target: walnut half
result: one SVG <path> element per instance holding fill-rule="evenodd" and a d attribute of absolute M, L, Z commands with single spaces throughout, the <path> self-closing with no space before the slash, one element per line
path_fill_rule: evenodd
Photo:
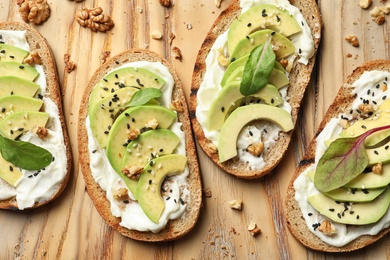
<path fill-rule="evenodd" d="M 114 23 L 110 16 L 103 14 L 103 11 L 101 7 L 97 7 L 92 9 L 86 8 L 84 8 L 78 11 L 76 15 L 76 21 L 83 27 L 87 27 L 91 29 L 93 31 L 105 32 L 111 29 L 114 25 Z"/>
<path fill-rule="evenodd" d="M 19 11 L 20 14 L 22 19 L 26 22 L 31 22 L 35 24 L 40 24 L 46 21 L 50 16 L 51 10 L 50 12 L 50 7 L 47 2 L 46 0 L 20 0 L 16 2 L 20 6 Z"/>

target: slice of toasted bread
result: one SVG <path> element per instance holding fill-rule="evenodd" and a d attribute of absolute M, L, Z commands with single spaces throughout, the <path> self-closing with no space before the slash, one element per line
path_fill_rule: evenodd
<path fill-rule="evenodd" d="M 345 111 L 350 111 L 351 105 L 356 98 L 352 91 L 355 89 L 351 86 L 365 71 L 380 70 L 390 72 L 390 62 L 387 60 L 377 60 L 368 62 L 357 68 L 348 77 L 343 85 L 340 89 L 334 101 L 330 106 L 321 123 L 313 139 L 306 150 L 305 155 L 299 164 L 290 183 L 289 183 L 285 199 L 285 211 L 288 227 L 293 236 L 305 246 L 314 250 L 329 252 L 347 252 L 357 250 L 375 242 L 385 235 L 390 231 L 390 227 L 380 231 L 376 236 L 364 235 L 341 247 L 335 247 L 324 242 L 310 231 L 307 226 L 300 208 L 295 198 L 294 182 L 302 172 L 314 163 L 316 150 L 316 138 L 322 131 L 328 122 L 333 118 L 339 118 L 341 113 L 345 113 Z"/>
<path fill-rule="evenodd" d="M 248 179 L 259 178 L 270 172 L 281 160 L 287 149 L 290 142 L 292 132 L 280 132 L 278 140 L 270 148 L 263 151 L 263 156 L 265 163 L 264 168 L 251 170 L 247 167 L 247 163 L 239 160 L 238 156 L 222 163 L 219 162 L 219 157 L 214 144 L 206 138 L 203 129 L 196 116 L 196 110 L 198 105 L 197 96 L 198 91 L 203 80 L 206 68 L 205 61 L 210 51 L 218 36 L 225 32 L 233 21 L 241 14 L 240 1 L 235 1 L 227 9 L 222 12 L 213 25 L 206 37 L 202 45 L 198 54 L 194 69 L 192 81 L 190 101 L 190 111 L 193 128 L 197 140 L 203 150 L 212 161 L 224 171 L 240 178 L 244 178 Z M 290 84 L 288 91 L 289 102 L 292 108 L 291 112 L 293 123 L 295 124 L 300 106 L 306 87 L 309 83 L 315 60 L 315 54 L 310 59 L 307 65 L 295 61 L 290 74 Z M 321 19 L 318 8 L 315 1 L 289 1 L 300 10 L 311 29 L 311 33 L 314 41 L 314 48 L 316 53 L 320 40 L 321 30 Z"/>
<path fill-rule="evenodd" d="M 88 193 L 98 211 L 108 225 L 123 235 L 136 240 L 152 242 L 167 241 L 178 239 L 192 230 L 196 223 L 199 215 L 202 199 L 201 179 L 195 146 L 190 125 L 188 110 L 181 82 L 172 68 L 169 63 L 157 54 L 146 50 L 135 49 L 120 53 L 103 64 L 94 74 L 88 84 L 83 96 L 80 111 L 78 145 L 81 167 Z M 168 69 L 174 80 L 174 85 L 172 95 L 172 102 L 178 102 L 181 109 L 175 109 L 178 116 L 178 121 L 182 124 L 181 128 L 185 135 L 185 140 L 182 140 L 185 144 L 187 163 L 189 170 L 189 174 L 186 180 L 189 192 L 189 201 L 182 217 L 174 220 L 169 220 L 165 228 L 157 233 L 149 232 L 142 232 L 134 230 L 130 230 L 120 225 L 121 219 L 112 215 L 110 208 L 110 203 L 106 196 L 106 193 L 94 179 L 89 166 L 90 160 L 90 152 L 88 146 L 88 135 L 86 125 L 86 121 L 88 114 L 88 106 L 90 94 L 96 83 L 100 80 L 110 71 L 124 64 L 137 61 L 160 62 Z"/>
<path fill-rule="evenodd" d="M 64 149 L 66 156 L 64 159 L 64 168 L 66 168 L 66 174 L 59 183 L 52 185 L 55 185 L 54 191 L 50 198 L 36 201 L 34 205 L 30 208 L 36 208 L 44 205 L 50 202 L 59 196 L 65 188 L 68 182 L 72 167 L 72 160 L 71 149 L 63 112 L 59 81 L 57 73 L 57 69 L 53 53 L 47 41 L 40 33 L 30 26 L 23 23 L 15 22 L 0 22 L 0 30 L 25 31 L 25 34 L 27 42 L 30 47 L 30 52 L 36 52 L 41 60 L 41 64 L 46 80 L 46 94 L 44 94 L 44 98 L 49 98 L 55 104 L 58 109 L 58 112 L 56 116 L 59 120 L 61 125 L 64 147 L 61 149 Z M 0 208 L 7 209 L 18 209 L 18 203 L 15 197 L 14 197 L 0 201 Z M 56 172 L 51 172 L 51 174 L 56 174 Z"/>

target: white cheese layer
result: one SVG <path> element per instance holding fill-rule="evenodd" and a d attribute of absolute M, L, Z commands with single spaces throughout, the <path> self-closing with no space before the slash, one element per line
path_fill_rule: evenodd
<path fill-rule="evenodd" d="M 342 224 L 332 222 L 338 232 L 332 237 L 327 236 L 318 230 L 314 230 L 312 224 L 321 223 L 325 218 L 314 209 L 307 201 L 307 197 L 319 193 L 312 182 L 307 175 L 310 172 L 315 170 L 316 166 L 326 149 L 324 142 L 330 139 L 336 138 L 342 130 L 339 121 L 340 117 L 331 119 L 317 138 L 315 163 L 310 166 L 298 177 L 294 183 L 295 194 L 295 198 L 300 207 L 306 222 L 308 228 L 323 241 L 333 246 L 339 247 L 343 246 L 362 235 L 375 235 L 390 225 L 390 209 L 377 223 L 368 225 L 356 226 L 349 226 Z M 370 88 L 370 93 L 377 92 L 376 95 L 368 97 L 371 101 L 375 101 L 379 106 L 383 101 L 382 97 L 390 97 L 390 87 L 385 91 L 380 91 L 376 88 L 377 84 L 382 83 L 386 78 L 390 79 L 390 73 L 381 71 L 370 71 L 365 73 L 351 86 L 355 87 L 353 92 L 358 97 L 352 104 L 352 109 L 357 109 L 362 102 L 359 97 L 367 98 L 367 92 Z M 342 116 L 348 117 L 348 113 Z M 308 216 L 310 212 L 312 215 Z"/>
<path fill-rule="evenodd" d="M 206 138 L 210 140 L 215 146 L 218 146 L 218 141 L 221 130 L 209 131 L 206 128 L 207 115 L 214 99 L 222 88 L 220 84 L 222 78 L 225 71 L 218 63 L 218 57 L 220 54 L 220 49 L 226 49 L 227 37 L 227 30 L 217 38 L 210 51 L 206 59 L 206 69 L 203 80 L 197 93 L 197 100 L 196 117 L 202 128 Z M 287 0 L 282 1 L 278 0 L 241 0 L 242 13 L 253 6 L 264 3 L 274 4 L 288 10 L 298 22 L 301 27 L 302 31 L 291 38 L 296 50 L 302 49 L 300 56 L 299 61 L 305 65 L 312 56 L 314 52 L 314 43 L 310 29 L 302 15 L 297 8 L 289 4 Z M 251 131 L 266 133 L 263 139 L 264 144 L 266 149 L 271 146 L 278 138 L 278 134 L 281 129 L 276 124 L 256 124 L 257 130 L 251 127 Z M 243 150 L 239 148 L 239 155 L 240 160 L 247 162 L 250 169 L 260 169 L 264 167 L 265 163 L 262 157 L 255 157 L 247 153 L 241 152 Z M 238 138 L 238 147 L 247 147 L 251 144 L 261 140 L 253 140 L 252 136 L 246 135 L 250 131 L 246 126 L 241 132 Z M 279 90 L 285 102 L 280 106 L 291 114 L 291 107 L 288 102 L 287 91 L 287 86 Z M 290 60 L 293 61 L 297 55 L 291 55 Z M 261 134 L 256 136 L 261 138 Z"/>
<path fill-rule="evenodd" d="M 61 125 L 58 108 L 54 102 L 49 97 L 43 97 L 45 112 L 51 114 L 47 126 L 49 133 L 48 137 L 43 141 L 30 131 L 24 134 L 21 138 L 22 141 L 28 141 L 49 151 L 54 156 L 54 161 L 46 168 L 38 173 L 38 171 L 30 171 L 22 170 L 22 176 L 16 184 L 16 188 L 11 186 L 0 178 L 0 200 L 8 199 L 15 196 L 19 209 L 23 209 L 31 207 L 37 202 L 45 201 L 49 199 L 54 195 L 64 179 L 67 172 L 67 160 L 62 128 Z M 25 37 L 26 31 L 12 31 L 0 30 L 0 35 L 2 35 L 2 41 L 8 44 L 30 51 L 30 48 Z M 40 85 L 41 95 L 45 96 L 46 92 L 46 80 L 42 65 L 34 65 L 40 74 L 35 82 Z"/>
<path fill-rule="evenodd" d="M 164 196 L 165 208 L 157 224 L 151 221 L 145 214 L 137 202 L 133 201 L 127 204 L 120 202 L 114 198 L 113 193 L 121 188 L 127 188 L 124 182 L 111 166 L 107 158 L 105 150 L 99 147 L 93 135 L 90 125 L 89 118 L 87 118 L 86 126 L 88 131 L 88 144 L 90 155 L 90 166 L 93 177 L 102 189 L 106 191 L 106 197 L 110 202 L 112 214 L 116 217 L 120 217 L 121 221 L 120 225 L 131 230 L 158 232 L 164 228 L 170 219 L 177 219 L 184 216 L 186 204 L 190 203 L 190 199 L 188 186 L 186 179 L 189 173 L 188 166 L 183 173 L 171 177 L 169 184 L 169 201 Z M 174 84 L 174 80 L 168 69 L 160 62 L 153 62 L 142 61 L 138 62 L 134 62 L 123 65 L 119 68 L 130 67 L 145 68 L 155 73 L 164 79 L 166 83 L 162 89 L 163 93 L 163 97 L 159 100 L 161 105 L 169 107 Z M 176 149 L 178 154 L 186 155 L 185 144 L 185 135 L 181 129 L 181 123 L 176 121 L 170 128 L 182 141 Z M 134 197 L 129 190 L 129 192 L 130 199 Z M 181 197 L 185 204 L 179 203 Z"/>

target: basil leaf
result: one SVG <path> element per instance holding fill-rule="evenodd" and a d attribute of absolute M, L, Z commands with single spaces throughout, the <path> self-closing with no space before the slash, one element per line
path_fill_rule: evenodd
<path fill-rule="evenodd" d="M 5 160 L 22 169 L 29 170 L 39 170 L 49 165 L 52 161 L 52 154 L 44 148 L 40 147 L 28 142 L 21 141 L 17 141 L 4 137 L 0 134 L 0 151 L 2 156 Z"/>
<path fill-rule="evenodd" d="M 160 89 L 152 88 L 145 88 L 143 89 L 138 90 L 140 91 L 135 92 L 127 106 L 138 106 L 143 105 L 147 103 L 151 100 L 155 98 L 158 98 L 162 96 L 162 92 Z"/>
<path fill-rule="evenodd" d="M 390 128 L 390 125 L 387 125 L 369 130 L 361 135 L 353 138 L 341 138 L 337 139 L 331 143 L 319 161 L 317 167 L 314 177 L 314 184 L 317 189 L 322 192 L 327 192 L 343 186 L 360 174 L 361 174 L 368 165 L 368 157 L 365 150 L 364 142 L 367 136 L 371 135 L 372 133 Z"/>
<path fill-rule="evenodd" d="M 256 93 L 262 88 L 269 82 L 269 78 L 275 63 L 276 57 L 271 45 L 271 37 L 263 44 L 258 46 L 252 50 L 245 65 L 243 73 L 242 80 L 240 84 L 240 91 L 244 96 L 248 96 L 252 94 Z"/>

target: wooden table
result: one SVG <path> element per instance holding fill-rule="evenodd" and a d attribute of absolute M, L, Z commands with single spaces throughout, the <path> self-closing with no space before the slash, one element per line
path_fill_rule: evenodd
<path fill-rule="evenodd" d="M 206 33 L 218 15 L 232 0 L 224 0 L 220 9 L 216 7 L 213 0 L 176 0 L 173 8 L 163 8 L 157 0 L 87 0 L 81 3 L 65 0 L 58 1 L 50 0 L 51 16 L 42 26 L 35 26 L 47 39 L 55 54 L 61 83 L 66 120 L 72 145 L 74 160 L 74 170 L 69 185 L 63 195 L 53 203 L 38 210 L 22 212 L 0 211 L 0 259 L 120 259 L 242 259 L 383 259 L 390 256 L 390 241 L 389 236 L 362 251 L 340 255 L 329 255 L 308 250 L 300 245 L 288 232 L 283 213 L 283 199 L 289 179 L 325 112 L 345 78 L 353 69 L 364 61 L 379 58 L 389 58 L 389 17 L 384 25 L 378 25 L 371 20 L 368 10 L 360 9 L 357 1 L 318 1 L 323 17 L 324 27 L 317 65 L 313 75 L 312 84 L 308 87 L 301 110 L 300 119 L 291 145 L 285 158 L 272 174 L 258 181 L 248 181 L 235 178 L 222 172 L 208 160 L 202 151 L 198 150 L 203 179 L 203 187 L 211 189 L 212 197 L 204 199 L 204 204 L 199 221 L 192 233 L 175 242 L 154 244 L 137 242 L 122 236 L 107 226 L 95 209 L 85 190 L 85 183 L 79 171 L 77 151 L 77 133 L 78 111 L 83 90 L 89 78 L 100 63 L 99 57 L 103 51 L 111 51 L 111 56 L 133 47 L 147 48 L 159 53 L 172 62 L 183 83 L 188 99 L 194 60 Z M 83 7 L 94 7 L 100 6 L 114 19 L 115 27 L 107 33 L 97 33 L 79 26 L 75 19 L 75 12 Z M 16 0 L 0 0 L 0 21 L 21 21 Z M 246 228 L 251 221 L 255 221 L 262 230 L 262 234 L 253 238 Z M 70 54 L 70 60 L 77 64 L 77 69 L 70 73 L 65 71 L 64 54 Z M 233 199 L 242 199 L 244 204 L 242 211 L 231 210 L 227 202 Z M 357 35 L 361 47 L 353 47 L 343 39 L 349 34 Z M 180 47 L 183 57 L 182 62 L 175 59 L 172 52 L 172 46 Z M 164 34 L 164 40 L 153 40 L 150 36 L 157 29 Z M 170 46 L 168 37 L 171 32 L 176 36 Z M 380 5 L 380 0 L 374 0 L 374 5 Z"/>

